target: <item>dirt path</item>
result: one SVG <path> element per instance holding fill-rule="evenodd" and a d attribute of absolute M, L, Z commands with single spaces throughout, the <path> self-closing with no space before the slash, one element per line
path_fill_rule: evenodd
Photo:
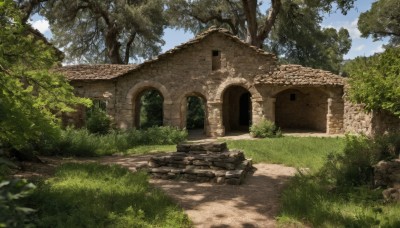
<path fill-rule="evenodd" d="M 239 186 L 225 185 L 219 185 L 208 183 L 199 183 L 180 181 L 152 179 L 150 182 L 154 185 L 162 189 L 169 195 L 176 200 L 179 205 L 185 210 L 195 227 L 260 227 L 275 227 L 276 223 L 275 218 L 279 209 L 279 197 L 287 180 L 297 172 L 294 168 L 273 164 L 255 164 L 256 171 L 251 175 L 246 177 L 245 183 Z M 42 158 L 48 164 L 39 166 L 35 164 L 26 167 L 26 170 L 18 175 L 26 178 L 38 176 L 51 176 L 56 166 L 65 162 L 92 162 L 96 161 L 105 164 L 118 164 L 126 167 L 135 172 L 137 167 L 146 163 L 149 157 L 155 155 L 130 156 L 109 156 L 96 159 L 63 159 L 51 157 L 46 157 Z"/>

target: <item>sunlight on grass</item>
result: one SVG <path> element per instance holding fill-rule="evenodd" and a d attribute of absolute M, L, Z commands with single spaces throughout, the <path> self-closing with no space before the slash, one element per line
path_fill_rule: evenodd
<path fill-rule="evenodd" d="M 107 166 L 94 163 L 84 164 L 80 164 L 68 163 L 61 166 L 54 177 L 38 184 L 38 187 L 30 198 L 30 202 L 34 208 L 38 208 L 38 226 L 41 227 L 190 227 L 190 223 L 183 211 L 179 208 L 161 191 L 153 188 L 148 184 L 146 173 L 131 173 L 127 169 L 116 166 Z"/>
<path fill-rule="evenodd" d="M 128 149 L 124 154 L 129 155 L 134 155 L 132 154 L 139 155 L 152 153 L 165 152 L 172 152 L 176 151 L 176 145 L 146 145 L 142 146 L 137 146 L 133 148 Z"/>
<path fill-rule="evenodd" d="M 330 153 L 341 153 L 344 147 L 345 138 L 333 138 L 325 137 L 327 138 L 307 137 L 282 137 L 280 138 L 268 138 L 257 140 L 231 140 L 227 142 L 230 149 L 234 148 L 244 150 L 246 157 L 252 158 L 254 162 L 275 163 L 299 168 L 304 167 L 310 168 L 311 171 L 316 171 L 323 166 L 326 156 Z"/>

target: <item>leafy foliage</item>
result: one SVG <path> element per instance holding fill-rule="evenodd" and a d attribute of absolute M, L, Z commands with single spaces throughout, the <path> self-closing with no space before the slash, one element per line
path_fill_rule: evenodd
<path fill-rule="evenodd" d="M 400 44 L 400 3 L 396 0 L 379 0 L 372 3 L 371 9 L 363 13 L 361 13 L 358 22 L 358 27 L 363 37 L 367 37 L 371 36 L 375 40 L 379 40 L 385 37 L 390 37 L 390 45 L 395 46 Z"/>
<path fill-rule="evenodd" d="M 377 164 L 380 160 L 390 159 L 398 156 L 400 152 L 400 135 L 396 134 L 386 135 L 372 139 L 365 136 L 347 136 L 346 143 L 343 154 L 331 154 L 328 158 L 326 163 L 321 171 L 322 175 L 326 179 L 334 182 L 338 186 L 355 186 L 368 185 L 373 186 L 373 165 Z"/>
<path fill-rule="evenodd" d="M 30 224 L 31 220 L 30 215 L 36 211 L 32 209 L 27 207 L 19 206 L 22 205 L 21 199 L 22 199 L 30 195 L 32 191 L 36 186 L 31 183 L 29 183 L 25 180 L 18 179 L 4 180 L 0 178 L 0 227 L 24 227 Z"/>
<path fill-rule="evenodd" d="M 105 134 L 109 132 L 111 127 L 111 120 L 109 116 L 107 115 L 106 111 L 100 108 L 101 107 L 94 106 L 87 114 L 88 116 L 86 122 L 86 127 L 90 133 L 99 134 Z"/>
<path fill-rule="evenodd" d="M 383 53 L 368 57 L 359 57 L 347 63 L 345 69 L 350 76 L 350 82 L 349 97 L 355 102 L 361 103 L 365 104 L 365 108 L 370 111 L 373 110 L 385 110 L 395 115 L 400 117 L 400 48 L 390 48 Z"/>
<path fill-rule="evenodd" d="M 187 109 L 187 126 L 186 124 L 187 129 L 193 129 L 204 128 L 205 113 L 205 109 L 204 104 L 201 98 L 199 97 L 193 96 L 189 96 L 187 99 L 188 104 Z"/>
<path fill-rule="evenodd" d="M 282 136 L 282 134 L 279 128 L 273 122 L 266 119 L 262 119 L 259 123 L 255 124 L 250 127 L 250 132 L 253 137 L 259 138 L 274 137 L 278 137 Z"/>
<path fill-rule="evenodd" d="M 38 227 L 172 227 L 190 227 L 190 223 L 187 217 L 181 209 L 176 205 L 162 192 L 158 189 L 150 186 L 146 174 L 142 172 L 131 173 L 128 169 L 116 165 L 112 166 L 107 166 L 94 163 L 84 164 L 76 164 L 70 163 L 65 164 L 58 168 L 54 177 L 40 183 L 34 193 L 28 200 L 32 207 L 39 208 L 37 224 Z"/>
<path fill-rule="evenodd" d="M 289 1 L 285 1 L 279 14 L 273 30 L 270 37 L 268 49 L 280 56 L 280 61 L 295 64 L 299 64 L 310 67 L 328 70 L 339 74 L 344 55 L 350 50 L 351 44 L 351 39 L 347 30 L 343 28 L 337 30 L 333 28 L 321 28 L 322 16 L 318 7 L 311 7 L 304 4 L 294 3 Z"/>
<path fill-rule="evenodd" d="M 96 134 L 91 134 L 88 130 L 84 129 L 77 130 L 73 129 L 66 129 L 57 140 L 52 141 L 50 145 L 40 144 L 38 150 L 42 153 L 51 155 L 82 156 L 91 156 L 110 155 L 119 152 L 125 152 L 131 148 L 142 145 L 174 145 L 187 139 L 187 131 L 171 127 L 152 127 L 145 130 L 139 130 L 133 129 L 124 132 L 112 131 L 110 133 L 102 135 Z"/>
<path fill-rule="evenodd" d="M 162 0 L 134 1 L 108 0 L 104 1 L 91 0 L 87 1 L 81 0 L 64 0 L 60 1 L 56 0 L 48 0 L 45 4 L 40 13 L 46 17 L 49 21 L 53 35 L 53 39 L 57 46 L 62 47 L 67 54 L 68 60 L 75 61 L 75 60 L 86 61 L 92 63 L 100 63 L 127 64 L 131 58 L 137 59 L 138 57 L 147 58 L 155 55 L 160 51 L 160 47 L 164 42 L 161 38 L 163 34 L 163 30 L 166 22 L 163 16 L 163 7 L 164 5 Z"/>
<path fill-rule="evenodd" d="M 163 124 L 163 98 L 160 93 L 156 90 L 146 90 L 142 95 L 140 98 L 140 105 L 141 103 L 140 112 L 140 129 L 144 129 L 155 126 L 162 126 Z"/>
<path fill-rule="evenodd" d="M 21 22 L 21 14 L 12 0 L 0 1 L 0 41 L 0 79 L 0 120 L 0 141 L 4 146 L 9 145 L 18 149 L 29 146 L 32 141 L 37 141 L 43 138 L 50 137 L 56 137 L 58 134 L 58 120 L 57 116 L 62 112 L 68 112 L 73 111 L 73 106 L 79 104 L 90 105 L 89 101 L 74 96 L 72 88 L 63 76 L 49 72 L 49 69 L 57 64 L 59 60 L 56 56 L 54 48 L 43 42 L 43 40 L 37 39 L 30 32 L 29 27 Z"/>

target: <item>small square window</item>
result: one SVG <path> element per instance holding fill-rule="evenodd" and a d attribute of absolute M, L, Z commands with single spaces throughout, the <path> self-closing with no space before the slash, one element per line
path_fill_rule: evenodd
<path fill-rule="evenodd" d="M 290 94 L 290 101 L 295 101 L 296 99 L 296 94 Z"/>
<path fill-rule="evenodd" d="M 212 56 L 215 56 L 213 57 L 218 56 L 219 56 L 219 51 L 217 50 L 213 50 L 212 52 Z"/>

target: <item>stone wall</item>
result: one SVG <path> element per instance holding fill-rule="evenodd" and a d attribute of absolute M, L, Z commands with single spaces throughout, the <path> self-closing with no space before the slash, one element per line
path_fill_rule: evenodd
<path fill-rule="evenodd" d="M 139 69 L 119 78 L 116 85 L 118 89 L 116 94 L 117 106 L 116 121 L 119 127 L 124 128 L 134 127 L 134 104 L 138 94 L 145 89 L 152 88 L 158 90 L 164 98 L 164 124 L 182 127 L 186 117 L 179 111 L 186 97 L 192 94 L 197 94 L 206 100 L 208 113 L 206 123 L 207 135 L 212 136 L 224 135 L 225 129 L 222 121 L 223 109 L 222 104 L 225 90 L 231 86 L 239 86 L 251 93 L 252 103 L 253 122 L 259 120 L 263 114 L 262 99 L 253 82 L 255 75 L 268 73 L 276 66 L 276 58 L 270 54 L 257 53 L 256 50 L 228 39 L 222 34 L 216 33 L 208 36 L 195 45 L 186 47 L 184 52 L 178 50 L 164 58 L 160 58 L 156 61 L 146 64 Z M 212 69 L 213 50 L 219 50 L 221 67 L 216 70 Z"/>

